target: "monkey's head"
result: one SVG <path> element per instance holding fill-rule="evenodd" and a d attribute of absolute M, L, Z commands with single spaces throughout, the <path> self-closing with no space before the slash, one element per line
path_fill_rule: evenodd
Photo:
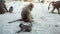
<path fill-rule="evenodd" d="M 28 6 L 28 7 L 30 10 L 31 12 L 33 8 L 34 7 L 32 3 L 31 2 Z"/>
<path fill-rule="evenodd" d="M 14 6 L 9 7 L 12 9 L 13 7 Z"/>
<path fill-rule="evenodd" d="M 12 5 L 9 9 L 9 13 L 12 13 L 13 9 L 13 7 Z"/>
<path fill-rule="evenodd" d="M 32 24 L 30 23 L 22 23 L 18 26 L 26 32 L 30 32 L 32 27 Z"/>

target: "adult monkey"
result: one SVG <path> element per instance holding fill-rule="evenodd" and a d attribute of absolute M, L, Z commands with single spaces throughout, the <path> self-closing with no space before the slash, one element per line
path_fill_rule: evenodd
<path fill-rule="evenodd" d="M 8 11 L 6 7 L 5 2 L 4 0 L 0 0 L 0 14 L 4 14 L 7 10 Z"/>
<path fill-rule="evenodd" d="M 51 12 L 53 13 L 53 12 L 56 8 L 58 10 L 58 14 L 60 14 L 59 7 L 60 9 L 60 1 L 54 1 L 50 2 L 50 3 L 48 7 L 48 11 L 49 9 L 50 4 L 52 4 L 53 8 Z"/>
<path fill-rule="evenodd" d="M 31 2 L 30 4 L 23 8 L 23 9 L 21 13 L 22 18 L 24 22 L 30 22 L 32 18 L 31 11 L 32 11 L 33 5 Z"/>
<path fill-rule="evenodd" d="M 17 20 L 9 22 L 10 23 L 12 23 L 18 21 L 30 22 L 33 21 L 31 19 L 33 18 L 31 14 L 31 12 L 33 8 L 33 4 L 31 3 L 27 5 L 28 6 L 23 7 L 21 14 L 22 19 Z"/>

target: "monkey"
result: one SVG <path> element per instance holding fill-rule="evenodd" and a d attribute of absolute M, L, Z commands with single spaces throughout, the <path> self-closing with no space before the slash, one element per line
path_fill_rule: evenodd
<path fill-rule="evenodd" d="M 4 14 L 7 10 L 8 11 L 5 4 L 5 0 L 0 0 L 0 14 Z"/>
<path fill-rule="evenodd" d="M 12 13 L 13 10 L 13 6 L 10 7 L 8 12 L 11 13 Z"/>
<path fill-rule="evenodd" d="M 34 21 L 32 20 L 33 18 L 31 14 L 31 12 L 33 8 L 33 4 L 31 3 L 26 6 L 24 7 L 23 8 L 21 12 L 21 15 L 22 19 L 19 19 L 14 21 L 8 22 L 11 23 L 18 21 L 30 22 L 30 23 Z"/>
<path fill-rule="evenodd" d="M 55 9 L 59 10 L 58 11 L 58 14 L 60 14 L 59 7 L 60 9 L 60 1 L 53 1 L 49 3 L 48 9 L 49 11 L 49 7 L 51 3 L 53 7 L 53 8 L 51 12 L 52 14 Z"/>
<path fill-rule="evenodd" d="M 31 12 L 33 8 L 33 4 L 31 2 L 30 4 L 23 8 L 21 14 L 21 16 L 24 22 L 31 22 L 32 17 Z"/>
<path fill-rule="evenodd" d="M 32 23 L 22 23 L 18 26 L 21 28 L 19 31 L 16 32 L 19 33 L 22 31 L 26 32 L 30 32 L 32 29 Z"/>

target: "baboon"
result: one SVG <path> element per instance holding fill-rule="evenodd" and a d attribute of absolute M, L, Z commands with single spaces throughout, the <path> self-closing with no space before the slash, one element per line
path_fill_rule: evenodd
<path fill-rule="evenodd" d="M 19 31 L 16 32 L 18 33 L 22 31 L 26 32 L 30 32 L 32 29 L 32 24 L 30 23 L 22 23 L 18 26 L 21 28 Z"/>
<path fill-rule="evenodd" d="M 59 7 L 60 9 L 60 1 L 53 1 L 49 3 L 48 9 L 49 11 L 49 7 L 51 3 L 53 7 L 53 8 L 51 12 L 53 13 L 53 12 L 56 8 L 58 10 L 58 14 L 60 14 Z"/>
<path fill-rule="evenodd" d="M 7 10 L 8 11 L 6 7 L 5 2 L 4 0 L 0 0 L 0 14 L 4 14 Z"/>
<path fill-rule="evenodd" d="M 32 19 L 33 18 L 31 14 L 31 12 L 33 8 L 33 4 L 31 3 L 27 5 L 28 6 L 23 7 L 21 14 L 22 19 L 16 20 L 8 23 L 10 23 L 18 21 L 30 22 L 32 22 L 31 18 Z"/>

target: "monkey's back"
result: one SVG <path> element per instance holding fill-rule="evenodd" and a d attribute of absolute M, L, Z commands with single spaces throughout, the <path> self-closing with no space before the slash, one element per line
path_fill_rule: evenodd
<path fill-rule="evenodd" d="M 30 16 L 30 10 L 29 9 L 24 7 L 22 10 L 21 14 L 23 21 L 28 22 L 30 21 L 29 14 Z"/>

